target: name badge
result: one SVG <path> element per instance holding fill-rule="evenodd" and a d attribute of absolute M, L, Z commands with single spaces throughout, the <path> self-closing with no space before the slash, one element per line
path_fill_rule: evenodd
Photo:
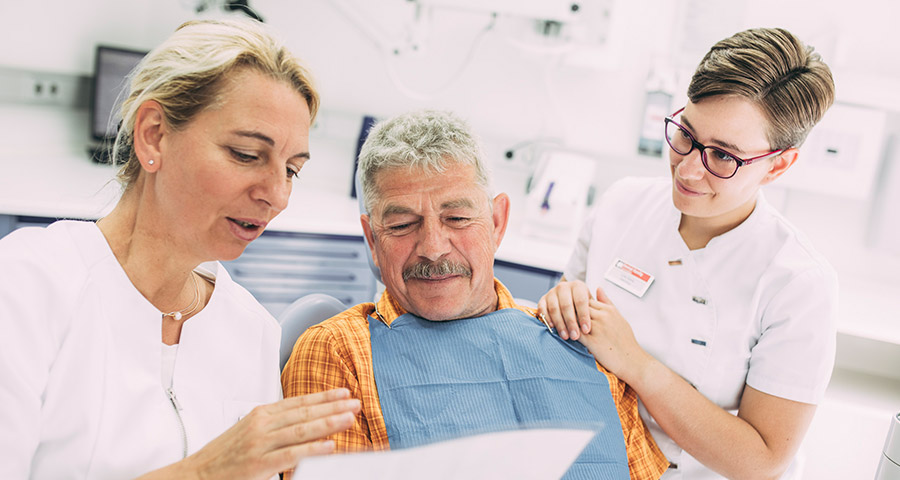
<path fill-rule="evenodd" d="M 617 258 L 613 262 L 605 274 L 606 279 L 636 296 L 640 298 L 643 296 L 653 281 L 654 277 L 638 268 L 623 261 Z"/>

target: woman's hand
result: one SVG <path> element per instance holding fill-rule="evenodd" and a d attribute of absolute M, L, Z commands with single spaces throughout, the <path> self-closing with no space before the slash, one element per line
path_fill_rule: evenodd
<path fill-rule="evenodd" d="M 581 281 L 567 281 L 563 277 L 560 282 L 539 300 L 538 311 L 549 324 L 558 331 L 561 338 L 568 340 L 578 340 L 587 347 L 599 363 L 612 373 L 627 382 L 643 371 L 652 358 L 639 346 L 629 325 L 602 289 L 597 287 L 596 298 L 592 297 L 586 284 Z"/>
<path fill-rule="evenodd" d="M 344 388 L 319 393 L 285 399 L 275 403 L 257 407 L 228 430 L 201 449 L 181 462 L 151 473 L 141 478 L 198 478 L 229 479 L 233 478 L 252 479 L 267 479 L 280 472 L 294 468 L 303 457 L 332 453 L 334 446 L 333 442 L 320 439 L 351 427 L 361 406 L 359 400 L 349 398 L 349 391 Z"/>
<path fill-rule="evenodd" d="M 602 289 L 598 287 L 596 292 L 597 300 L 590 299 L 589 304 L 589 311 L 591 327 L 579 340 L 594 355 L 595 359 L 609 371 L 628 383 L 636 382 L 647 368 L 653 358 L 640 347 L 629 324 Z"/>
<path fill-rule="evenodd" d="M 591 313 L 589 307 L 589 302 L 592 298 L 586 284 L 581 281 L 566 281 L 564 276 L 560 282 L 543 296 L 538 303 L 538 312 L 559 334 L 565 340 L 578 340 L 582 332 L 586 334 L 591 331 Z"/>

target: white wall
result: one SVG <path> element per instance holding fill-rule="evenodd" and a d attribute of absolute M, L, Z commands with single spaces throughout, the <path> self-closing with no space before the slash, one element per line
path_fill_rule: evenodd
<path fill-rule="evenodd" d="M 0 65 L 42 71 L 89 74 L 93 66 L 94 45 L 101 42 L 116 45 L 140 47 L 149 47 L 158 40 L 159 36 L 147 36 L 149 26 L 144 19 L 153 2 L 143 1 L 92 0 L 83 2 L 59 0 L 33 2 L 5 1 L 0 9 L 0 42 L 4 47 L 0 49 Z"/>
<path fill-rule="evenodd" d="M 567 64 L 565 56 L 524 51 L 504 39 L 537 45 L 540 38 L 532 34 L 530 21 L 505 16 L 500 18 L 492 31 L 485 36 L 460 77 L 444 93 L 425 101 L 405 97 L 389 78 L 387 64 L 395 65 L 396 76 L 414 90 L 427 91 L 443 84 L 463 64 L 473 40 L 490 19 L 485 13 L 436 9 L 424 40 L 425 53 L 395 57 L 382 51 L 334 5 L 343 4 L 367 19 L 371 28 L 384 31 L 386 39 L 402 39 L 411 7 L 407 0 L 309 0 L 299 1 L 255 0 L 251 2 L 313 69 L 323 93 L 323 108 L 386 115 L 422 106 L 449 108 L 466 115 L 485 136 L 517 140 L 548 136 L 564 139 L 568 145 L 587 149 L 612 157 L 634 157 L 647 76 L 652 64 L 662 62 L 673 75 L 692 69 L 710 43 L 743 27 L 785 25 L 818 47 L 835 71 L 839 102 L 883 102 L 885 95 L 900 96 L 900 89 L 871 87 L 900 81 L 900 44 L 893 21 L 900 17 L 900 3 L 889 0 L 860 0 L 848 8 L 846 2 L 805 0 L 783 1 L 773 0 L 720 2 L 712 0 L 583 0 L 582 4 L 613 3 L 611 60 L 598 70 Z M 185 20 L 195 17 L 191 0 L 89 0 L 81 2 L 51 0 L 38 2 L 6 2 L 0 22 L 0 38 L 7 47 L 0 51 L 0 65 L 87 74 L 91 71 L 93 46 L 97 41 L 149 49 Z M 675 81 L 676 104 L 688 79 L 683 75 Z M 900 112 L 900 101 L 886 106 Z M 868 83 L 857 80 L 863 72 Z"/>

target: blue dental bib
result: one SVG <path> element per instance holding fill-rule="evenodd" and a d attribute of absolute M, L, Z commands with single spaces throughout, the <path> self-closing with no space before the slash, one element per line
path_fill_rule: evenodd
<path fill-rule="evenodd" d="M 377 320 L 369 320 L 374 375 L 391 449 L 402 449 L 472 434 L 532 427 L 556 427 L 589 428 L 598 432 L 565 475 L 565 479 L 629 479 L 629 469 L 622 428 L 606 376 L 597 370 L 594 358 L 582 344 L 560 339 L 535 318 L 518 309 L 504 309 L 479 317 L 434 323 L 411 314 L 403 314 L 388 326 Z"/>

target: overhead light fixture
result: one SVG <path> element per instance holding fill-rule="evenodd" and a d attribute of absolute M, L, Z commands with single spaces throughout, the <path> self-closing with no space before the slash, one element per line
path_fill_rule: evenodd
<path fill-rule="evenodd" d="M 195 12 L 200 13 L 214 7 L 219 6 L 223 10 L 229 12 L 238 11 L 259 22 L 264 22 L 264 18 L 249 5 L 249 0 L 226 0 L 222 1 L 216 0 L 201 0 L 196 3 Z"/>

